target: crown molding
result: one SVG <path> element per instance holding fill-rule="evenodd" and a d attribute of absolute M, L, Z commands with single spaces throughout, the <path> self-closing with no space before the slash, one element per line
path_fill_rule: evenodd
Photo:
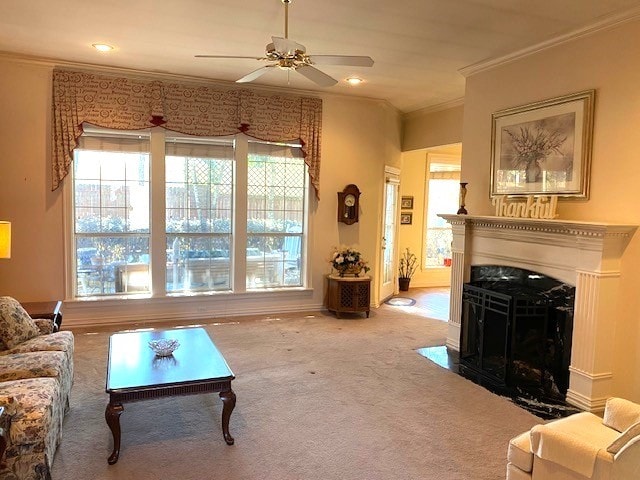
<path fill-rule="evenodd" d="M 479 62 L 462 68 L 458 70 L 465 78 L 476 74 L 517 60 L 563 44 L 613 28 L 617 26 L 640 18 L 640 5 L 613 15 L 608 16 L 598 21 L 550 39 L 505 55 L 484 60 Z"/>
<path fill-rule="evenodd" d="M 456 99 L 434 105 L 425 106 L 421 108 L 416 109 L 409 112 L 403 113 L 403 118 L 408 119 L 417 117 L 433 113 L 464 105 L 464 96 Z"/>

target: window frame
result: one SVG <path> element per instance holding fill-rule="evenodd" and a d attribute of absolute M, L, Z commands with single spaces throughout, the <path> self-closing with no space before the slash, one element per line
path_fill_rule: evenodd
<path fill-rule="evenodd" d="M 75 293 L 76 271 L 76 262 L 74 226 L 74 173 L 72 167 L 68 179 L 63 186 L 63 212 L 65 259 L 64 263 L 65 297 L 67 301 L 110 301 L 115 302 L 136 299 L 215 296 L 234 295 L 251 295 L 257 298 L 263 294 L 311 290 L 311 260 L 308 255 L 311 250 L 312 211 L 310 207 L 311 197 L 311 184 L 306 163 L 304 167 L 304 195 L 302 240 L 301 244 L 300 285 L 252 289 L 246 288 L 246 255 L 232 255 L 231 260 L 231 290 L 212 290 L 202 291 L 168 292 L 166 288 L 166 247 L 167 235 L 166 231 L 165 168 L 165 138 L 174 132 L 166 132 L 162 127 L 155 127 L 150 130 L 150 190 L 149 269 L 151 292 L 147 293 L 78 297 Z M 246 192 L 247 178 L 247 170 L 246 166 L 248 157 L 248 141 L 256 141 L 242 133 L 234 134 L 235 153 L 233 167 L 233 183 L 232 236 L 234 253 L 246 251 L 247 241 L 247 195 L 240 192 Z"/>

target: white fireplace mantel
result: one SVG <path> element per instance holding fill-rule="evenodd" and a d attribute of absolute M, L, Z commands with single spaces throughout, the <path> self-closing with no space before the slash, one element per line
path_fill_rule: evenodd
<path fill-rule="evenodd" d="M 459 350 L 460 327 L 462 312 L 462 289 L 465 282 L 469 281 L 471 265 L 502 265 L 523 268 L 550 276 L 576 287 L 569 389 L 567 395 L 568 402 L 585 410 L 598 411 L 603 409 L 607 398 L 612 395 L 614 335 L 617 316 L 620 268 L 624 251 L 638 226 L 609 223 L 442 214 L 440 216 L 451 224 L 453 232 L 451 277 L 451 301 L 447 347 Z"/>

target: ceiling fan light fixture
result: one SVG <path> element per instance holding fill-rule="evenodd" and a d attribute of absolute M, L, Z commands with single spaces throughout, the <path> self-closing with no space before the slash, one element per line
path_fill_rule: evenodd
<path fill-rule="evenodd" d="M 114 49 L 114 47 L 110 45 L 101 43 L 96 43 L 91 45 L 99 52 L 108 52 Z"/>
<path fill-rule="evenodd" d="M 219 55 L 197 55 L 195 57 L 227 59 L 231 58 L 246 59 L 254 59 L 260 61 L 273 62 L 240 78 L 235 82 L 242 83 L 254 81 L 273 68 L 286 71 L 289 80 L 289 72 L 295 71 L 313 82 L 318 86 L 323 88 L 335 85 L 339 82 L 316 67 L 326 65 L 360 67 L 371 67 L 374 63 L 373 59 L 367 56 L 339 55 L 310 55 L 306 53 L 306 47 L 289 38 L 288 33 L 288 8 L 292 0 L 281 0 L 285 8 L 284 37 L 272 36 L 272 42 L 267 44 L 264 57 L 255 57 Z M 352 77 L 346 80 L 354 86 L 364 81 L 360 78 Z"/>

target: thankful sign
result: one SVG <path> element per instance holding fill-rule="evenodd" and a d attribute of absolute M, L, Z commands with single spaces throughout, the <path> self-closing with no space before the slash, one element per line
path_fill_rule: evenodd
<path fill-rule="evenodd" d="M 530 195 L 526 197 L 526 201 L 507 200 L 507 196 L 497 196 L 492 199 L 492 204 L 495 208 L 495 216 L 504 217 L 529 218 L 538 219 L 552 219 L 557 217 L 556 211 L 557 203 L 557 196 L 537 196 Z"/>

